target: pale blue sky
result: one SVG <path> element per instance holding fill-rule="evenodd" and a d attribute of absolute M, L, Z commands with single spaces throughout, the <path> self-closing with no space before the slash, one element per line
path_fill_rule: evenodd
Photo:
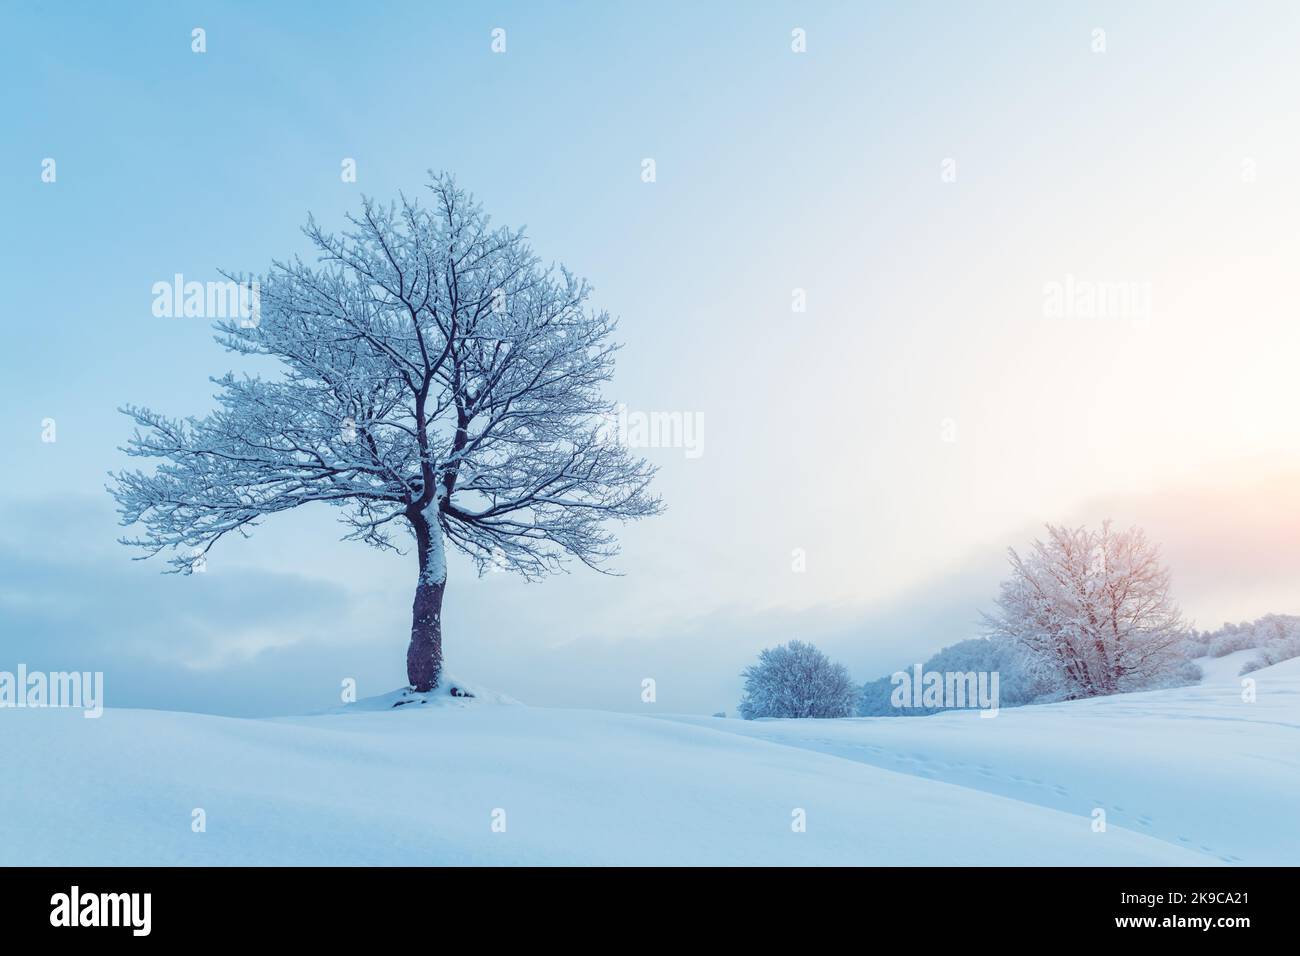
<path fill-rule="evenodd" d="M 611 395 L 635 409 L 701 412 L 706 425 L 703 457 L 653 450 L 668 514 L 627 530 L 619 580 L 580 573 L 534 586 L 452 565 L 445 635 L 450 669 L 534 703 L 636 709 L 641 677 L 655 676 L 664 710 L 734 710 L 739 670 L 760 646 L 797 636 L 827 643 L 863 681 L 973 632 L 978 609 L 995 591 L 1003 547 L 1024 544 L 1040 523 L 1101 515 L 1143 523 L 1168 545 L 1180 599 L 1200 624 L 1295 609 L 1297 396 L 1300 111 L 1295 102 L 1300 14 L 1291 3 L 1215 5 L 1147 4 L 651 4 L 71 4 L 6 8 L 0 42 L 0 183 L 8 299 L 0 372 L 4 401 L 0 612 L 5 663 L 106 669 L 110 702 L 262 714 L 329 705 L 343 676 L 375 694 L 400 684 L 414 563 L 343 543 L 329 513 L 306 512 L 268 523 L 251 542 L 217 550 L 204 577 L 179 580 L 128 560 L 103 484 L 130 429 L 114 409 L 125 401 L 192 415 L 210 407 L 209 377 L 233 366 L 200 320 L 154 318 L 150 286 L 177 273 L 203 280 L 306 250 L 298 230 L 309 210 L 330 227 L 365 194 L 386 198 L 420 189 L 429 168 L 453 171 L 501 224 L 526 225 L 537 249 L 593 281 L 597 304 L 621 316 L 624 349 Z M 1066 279 L 1150 284 L 1153 314 L 1147 319 L 1049 319 L 1043 284 Z M 190 52 L 193 27 L 207 29 L 207 53 Z M 358 183 L 339 180 L 344 157 L 357 160 Z M 492 28 L 506 29 L 507 53 L 490 52 Z M 793 288 L 807 289 L 808 312 L 791 313 Z M 790 51 L 792 28 L 807 30 L 807 53 Z M 40 182 L 43 158 L 57 160 L 57 183 Z M 808 572 L 791 573 L 792 549 L 807 551 Z M 658 182 L 639 180 L 644 157 L 656 159 Z M 57 443 L 40 442 L 45 417 L 57 420 Z M 956 182 L 941 181 L 943 159 L 956 159 Z M 1094 28 L 1106 30 L 1106 52 L 1092 52 Z"/>

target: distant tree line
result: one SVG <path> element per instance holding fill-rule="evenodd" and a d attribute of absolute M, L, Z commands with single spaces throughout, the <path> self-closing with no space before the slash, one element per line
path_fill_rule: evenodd
<path fill-rule="evenodd" d="M 1047 535 L 1024 554 L 1009 549 L 1010 576 L 1001 584 L 994 612 L 984 615 L 984 635 L 947 646 L 923 662 L 923 672 L 999 674 L 999 707 L 1012 707 L 1192 684 L 1202 679 L 1195 657 L 1218 657 L 1252 647 L 1259 653 L 1243 666 L 1243 674 L 1300 655 L 1300 616 L 1275 615 L 1206 632 L 1191 628 L 1170 596 L 1170 577 L 1157 548 L 1138 527 L 1117 532 L 1108 521 L 1098 529 L 1047 526 Z M 843 665 L 834 662 L 809 643 L 796 641 L 761 652 L 758 662 L 745 669 L 740 715 L 747 719 L 770 717 L 921 716 L 944 710 L 944 705 L 899 707 L 895 693 L 898 682 L 891 674 L 855 687 Z"/>

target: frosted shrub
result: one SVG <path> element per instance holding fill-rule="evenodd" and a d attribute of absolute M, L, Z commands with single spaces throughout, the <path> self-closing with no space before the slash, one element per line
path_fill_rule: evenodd
<path fill-rule="evenodd" d="M 1270 614 L 1249 624 L 1240 625 L 1240 630 L 1250 634 L 1251 640 L 1247 646 L 1258 648 L 1258 654 L 1247 663 L 1240 673 L 1245 674 L 1289 659 L 1300 657 L 1300 616 Z"/>
<path fill-rule="evenodd" d="M 1222 657 L 1235 652 L 1252 648 L 1259 644 L 1252 623 L 1244 623 L 1239 625 L 1227 624 L 1218 631 L 1211 634 L 1208 644 L 1208 655 L 1214 657 Z"/>
<path fill-rule="evenodd" d="M 1232 653 L 1256 648 L 1259 652 L 1241 670 L 1242 675 L 1300 655 L 1300 617 L 1293 615 L 1269 614 L 1254 621 L 1227 624 L 1215 631 L 1200 633 L 1189 646 L 1191 653 L 1200 652 L 1199 656 L 1223 657 Z"/>
<path fill-rule="evenodd" d="M 745 683 L 739 710 L 744 719 L 767 717 L 802 718 L 831 718 L 851 716 L 859 693 L 844 665 L 832 662 L 813 645 L 796 640 L 784 645 L 762 650 L 757 663 L 746 668 L 742 673 Z"/>

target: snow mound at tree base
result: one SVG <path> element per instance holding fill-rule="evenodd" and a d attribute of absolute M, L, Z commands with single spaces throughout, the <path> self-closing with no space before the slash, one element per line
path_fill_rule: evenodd
<path fill-rule="evenodd" d="M 519 702 L 507 696 L 444 672 L 439 682 L 439 686 L 427 693 L 418 693 L 409 687 L 403 688 L 384 694 L 360 699 L 354 703 L 335 708 L 330 713 L 391 711 L 395 710 L 420 710 L 430 708 L 468 708 L 489 705 L 521 706 Z"/>

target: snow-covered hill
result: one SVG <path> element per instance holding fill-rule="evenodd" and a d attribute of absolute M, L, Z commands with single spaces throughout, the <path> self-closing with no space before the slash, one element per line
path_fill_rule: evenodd
<path fill-rule="evenodd" d="M 1229 864 L 1300 865 L 1300 819 L 1293 810 L 1300 795 L 1300 658 L 1245 675 L 1255 681 L 1253 702 L 1244 699 L 1243 679 L 1235 673 L 1255 652 L 1243 651 L 1214 661 L 1200 686 L 1003 710 L 996 719 L 980 719 L 976 713 L 947 713 L 924 718 L 868 718 L 855 720 L 727 722 L 732 729 L 746 736 L 967 787 L 1033 805 L 1082 816 L 1104 809 L 1108 827 L 1120 826 Z M 710 726 L 707 719 L 676 718 Z"/>
<path fill-rule="evenodd" d="M 1257 702 L 1243 703 L 1236 683 L 1004 711 L 995 720 L 955 713 L 928 718 L 758 722 L 530 708 L 497 697 L 451 698 L 393 708 L 389 699 L 310 717 L 252 720 L 168 712 L 110 709 L 93 721 L 72 710 L 0 710 L 0 743 L 9 771 L 0 793 L 0 864 L 703 864 L 1171 864 L 1300 862 L 1300 828 L 1293 807 L 1300 785 L 1300 660 L 1257 672 Z M 1106 809 L 1106 832 L 1094 832 L 1092 810 Z M 192 832 L 200 808 L 207 830 Z"/>
<path fill-rule="evenodd" d="M 1260 649 L 1250 648 L 1232 652 L 1220 657 L 1199 657 L 1192 662 L 1200 668 L 1202 674 L 1201 685 L 1238 685 L 1242 668 L 1259 658 L 1261 654 Z"/>

